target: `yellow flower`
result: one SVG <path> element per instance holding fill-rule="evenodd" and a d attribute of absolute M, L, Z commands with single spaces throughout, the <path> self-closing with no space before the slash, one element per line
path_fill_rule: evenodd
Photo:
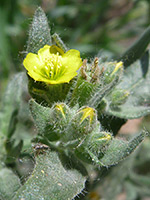
<path fill-rule="evenodd" d="M 82 63 L 82 61 L 80 57 L 80 53 L 78 50 L 72 49 L 69 50 L 65 53 L 58 47 L 54 45 L 50 46 L 46 45 L 38 51 L 38 54 L 30 53 L 29 52 L 23 62 L 24 67 L 27 69 L 29 76 L 33 78 L 36 81 L 40 81 L 45 82 L 49 84 L 57 84 L 69 82 L 71 79 L 77 75 L 77 70 L 81 67 Z"/>

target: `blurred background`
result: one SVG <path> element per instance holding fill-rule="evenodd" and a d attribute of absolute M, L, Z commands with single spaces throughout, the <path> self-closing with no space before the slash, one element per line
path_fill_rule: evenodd
<path fill-rule="evenodd" d="M 101 52 L 105 52 L 108 54 L 118 55 L 125 51 L 130 46 L 149 24 L 150 20 L 150 0 L 58 0 L 0 0 L 0 94 L 5 86 L 10 75 L 18 71 L 23 70 L 22 63 L 27 40 L 29 27 L 35 10 L 40 5 L 46 13 L 51 27 L 51 34 L 57 32 L 69 48 L 75 48 L 81 51 L 82 58 L 88 57 L 88 59 L 92 59 L 94 55 L 101 54 Z"/>

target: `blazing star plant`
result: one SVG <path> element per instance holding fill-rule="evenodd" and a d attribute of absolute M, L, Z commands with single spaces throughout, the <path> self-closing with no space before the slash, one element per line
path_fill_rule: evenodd
<path fill-rule="evenodd" d="M 91 63 L 86 59 L 82 60 L 79 51 L 74 49 L 67 49 L 65 45 L 56 33 L 51 36 L 50 31 L 46 17 L 41 8 L 38 8 L 35 13 L 29 33 L 29 37 L 27 45 L 27 53 L 24 58 L 23 63 L 27 73 L 18 73 L 12 80 L 8 86 L 3 103 L 3 109 L 0 115 L 0 146 L 2 150 L 0 157 L 1 162 L 0 169 L 0 199 L 27 200 L 56 200 L 89 199 L 84 192 L 95 186 L 95 182 L 91 180 L 91 173 L 95 172 L 96 180 L 101 180 L 104 174 L 131 154 L 149 133 L 143 129 L 133 137 L 127 140 L 116 137 L 121 126 L 129 119 L 139 118 L 150 114 L 149 100 L 150 96 L 147 92 L 148 86 L 150 79 L 149 65 L 142 60 L 135 63 L 131 60 L 131 65 L 127 67 L 123 56 L 115 62 L 102 57 L 95 57 Z M 27 135 L 36 128 L 36 134 L 30 134 L 30 139 L 27 144 L 24 138 L 17 137 L 22 129 L 24 132 L 24 137 Z M 147 34 L 146 32 L 139 41 L 143 40 Z M 22 99 L 23 94 L 26 94 L 26 99 Z M 10 189 L 8 193 L 6 188 L 7 184 Z M 147 52 L 144 56 L 148 56 Z M 29 128 L 26 124 L 30 124 Z M 29 107 L 30 115 L 28 112 Z"/>

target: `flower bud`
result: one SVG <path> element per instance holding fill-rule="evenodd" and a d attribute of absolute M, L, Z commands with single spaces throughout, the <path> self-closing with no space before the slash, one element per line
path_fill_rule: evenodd
<path fill-rule="evenodd" d="M 55 104 L 52 109 L 53 110 L 52 119 L 53 119 L 55 124 L 57 124 L 61 129 L 61 127 L 65 127 L 68 122 L 69 122 L 70 114 L 70 110 L 68 106 L 66 104 L 62 103 L 57 103 L 59 104 Z"/>
<path fill-rule="evenodd" d="M 99 132 L 98 128 L 97 130 L 93 129 L 95 130 L 91 133 L 93 134 L 88 135 L 84 141 L 79 145 L 77 147 L 75 150 L 75 152 L 76 156 L 85 162 L 88 163 L 92 164 L 93 162 L 98 163 L 99 163 L 99 159 L 104 155 L 106 148 L 109 144 L 112 139 L 113 138 L 111 134 L 106 132 Z"/>
<path fill-rule="evenodd" d="M 127 99 L 130 94 L 129 91 L 122 89 L 117 89 L 115 90 L 111 93 L 109 99 L 110 97 L 111 105 L 116 106 L 114 105 L 118 106 L 116 105 L 121 105 L 125 103 Z"/>
<path fill-rule="evenodd" d="M 50 137 L 53 135 L 58 137 L 58 138 L 63 136 L 64 135 L 64 131 L 66 128 L 68 124 L 70 117 L 70 111 L 69 107 L 66 104 L 62 103 L 58 103 L 60 104 L 55 104 L 52 108 L 51 118 L 49 119 L 48 126 L 48 130 L 46 136 L 47 137 L 51 140 Z"/>
<path fill-rule="evenodd" d="M 97 115 L 96 110 L 90 107 L 82 107 L 82 108 L 78 110 L 72 120 L 70 125 L 68 129 L 68 132 L 70 132 L 70 138 L 75 139 L 83 137 L 83 136 L 87 135 L 92 132 L 92 131 L 95 127 L 98 121 L 97 120 Z"/>
<path fill-rule="evenodd" d="M 104 83 L 108 84 L 113 81 L 116 76 L 119 76 L 123 69 L 123 62 L 119 62 L 117 63 L 109 62 L 111 63 L 107 63 L 107 67 L 105 71 L 104 70 L 104 75 L 103 79 Z"/>
<path fill-rule="evenodd" d="M 109 143 L 112 139 L 113 138 L 111 133 L 107 132 L 98 132 L 100 133 L 95 133 L 91 135 L 90 139 L 89 148 L 92 152 L 100 155 L 100 153 L 103 153 L 105 149 L 105 148 Z"/>
<path fill-rule="evenodd" d="M 94 60 L 94 65 L 92 66 L 91 75 L 91 80 L 89 80 L 93 83 L 98 83 L 99 81 L 100 76 L 101 72 L 101 71 L 98 65 L 99 61 L 98 63 L 98 59 L 97 56 Z"/>

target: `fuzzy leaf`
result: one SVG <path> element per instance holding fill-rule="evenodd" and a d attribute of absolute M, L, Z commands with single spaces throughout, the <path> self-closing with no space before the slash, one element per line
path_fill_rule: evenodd
<path fill-rule="evenodd" d="M 57 133 L 60 129 L 58 130 L 56 126 L 54 117 L 52 113 L 52 109 L 48 107 L 44 107 L 37 103 L 32 99 L 30 101 L 30 109 L 32 116 L 34 120 L 34 122 L 38 132 L 38 135 L 40 135 L 45 138 L 51 141 L 55 141 L 59 138 Z"/>
<path fill-rule="evenodd" d="M 41 155 L 38 156 L 36 160 L 36 165 L 32 174 L 27 181 L 18 191 L 13 200 L 24 199 L 29 200 L 39 200 L 43 199 L 56 200 L 70 200 L 74 198 L 77 194 L 79 194 L 84 187 L 85 181 L 86 179 L 77 171 L 73 169 L 74 170 L 68 170 L 63 167 L 60 161 L 56 152 L 47 152 L 47 154 Z"/>
<path fill-rule="evenodd" d="M 100 161 L 101 162 L 106 166 L 108 166 L 116 164 L 131 154 L 136 148 L 144 139 L 144 138 L 149 134 L 144 131 L 137 136 L 136 136 L 128 142 L 123 140 L 116 139 L 112 140 L 112 141 L 108 147 L 104 155 Z"/>
<path fill-rule="evenodd" d="M 150 86 L 150 81 L 149 56 L 147 52 L 142 58 L 140 64 L 140 61 L 138 61 L 125 70 L 124 75 L 121 82 L 117 87 L 118 88 L 127 90 L 131 93 L 130 94 L 125 104 L 123 104 L 119 106 L 111 107 L 113 106 L 108 106 L 106 112 L 107 114 L 126 119 L 132 119 L 141 117 L 149 114 L 150 112 L 150 108 L 149 104 L 150 100 L 150 89 L 149 84 Z"/>
<path fill-rule="evenodd" d="M 37 53 L 39 49 L 46 45 L 46 44 L 51 45 L 51 40 L 50 31 L 46 16 L 42 9 L 39 7 L 36 11 L 34 16 L 33 19 L 31 27 L 29 31 L 29 36 L 27 44 L 27 52 Z"/>
<path fill-rule="evenodd" d="M 110 114 L 108 115 L 112 115 L 116 117 L 127 119 L 134 119 L 142 117 L 147 115 L 150 114 L 150 107 L 146 108 L 148 107 L 142 106 L 129 106 L 124 105 L 120 106 L 116 108 L 108 108 L 110 109 L 106 112 Z"/>
<path fill-rule="evenodd" d="M 9 83 L 7 87 L 6 92 L 2 101 L 2 108 L 0 114 L 0 134 L 7 135 L 11 136 L 15 128 L 15 123 L 17 123 L 17 121 L 15 120 L 17 113 L 19 109 L 21 97 L 26 80 L 24 73 L 17 73 Z"/>
<path fill-rule="evenodd" d="M 19 189 L 21 185 L 20 182 L 19 178 L 9 169 L 5 168 L 4 168 L 0 170 L 0 199 L 3 200 L 12 200 L 13 197 L 15 192 Z"/>
<path fill-rule="evenodd" d="M 47 107 L 44 107 L 37 103 L 32 99 L 31 99 L 29 103 L 30 107 L 30 110 L 36 126 L 38 130 L 39 133 L 43 133 L 44 134 L 46 128 L 49 123 L 51 111 L 51 109 Z"/>

